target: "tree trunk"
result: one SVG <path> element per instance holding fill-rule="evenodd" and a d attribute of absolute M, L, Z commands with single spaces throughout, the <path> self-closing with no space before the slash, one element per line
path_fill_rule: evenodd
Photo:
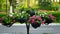
<path fill-rule="evenodd" d="M 11 4 L 10 6 L 10 14 L 11 12 L 10 16 L 12 16 L 13 11 L 11 10 L 13 9 Z"/>
<path fill-rule="evenodd" d="M 9 0 L 10 4 L 10 13 L 14 13 L 13 12 L 12 0 Z M 12 16 L 11 14 L 10 16 Z"/>

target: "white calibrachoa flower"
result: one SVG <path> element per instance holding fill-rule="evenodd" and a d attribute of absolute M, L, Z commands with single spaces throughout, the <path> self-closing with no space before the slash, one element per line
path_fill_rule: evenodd
<path fill-rule="evenodd" d="M 40 15 L 41 17 L 41 14 Z"/>
<path fill-rule="evenodd" d="M 20 15 L 22 14 L 20 13 L 19 13 Z"/>
<path fill-rule="evenodd" d="M 25 13 L 25 11 L 22 11 L 22 13 Z"/>
<path fill-rule="evenodd" d="M 46 15 L 42 14 L 40 15 L 43 17 Z"/>
<path fill-rule="evenodd" d="M 10 13 L 9 16 L 13 16 L 14 14 L 15 13 Z"/>

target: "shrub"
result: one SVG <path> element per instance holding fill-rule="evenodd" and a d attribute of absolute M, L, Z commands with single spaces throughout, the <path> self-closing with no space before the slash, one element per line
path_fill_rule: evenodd
<path fill-rule="evenodd" d="M 40 9 L 47 10 L 54 10 L 55 11 L 59 9 L 59 3 L 57 2 L 41 2 L 39 6 L 40 6 Z"/>

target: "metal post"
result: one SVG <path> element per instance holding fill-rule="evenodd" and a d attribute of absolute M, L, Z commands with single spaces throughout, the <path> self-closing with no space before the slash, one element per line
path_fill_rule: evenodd
<path fill-rule="evenodd" d="M 30 23 L 26 23 L 27 33 L 28 34 L 29 34 Z M 27 0 L 27 5 L 29 9 L 30 7 L 30 0 Z"/>
<path fill-rule="evenodd" d="M 29 34 L 30 23 L 26 23 L 27 33 L 28 34 Z"/>

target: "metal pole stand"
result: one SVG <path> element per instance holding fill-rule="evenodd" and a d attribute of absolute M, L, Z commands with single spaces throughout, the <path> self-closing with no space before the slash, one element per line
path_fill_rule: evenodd
<path fill-rule="evenodd" d="M 30 23 L 26 23 L 27 33 L 28 34 L 29 34 Z"/>

